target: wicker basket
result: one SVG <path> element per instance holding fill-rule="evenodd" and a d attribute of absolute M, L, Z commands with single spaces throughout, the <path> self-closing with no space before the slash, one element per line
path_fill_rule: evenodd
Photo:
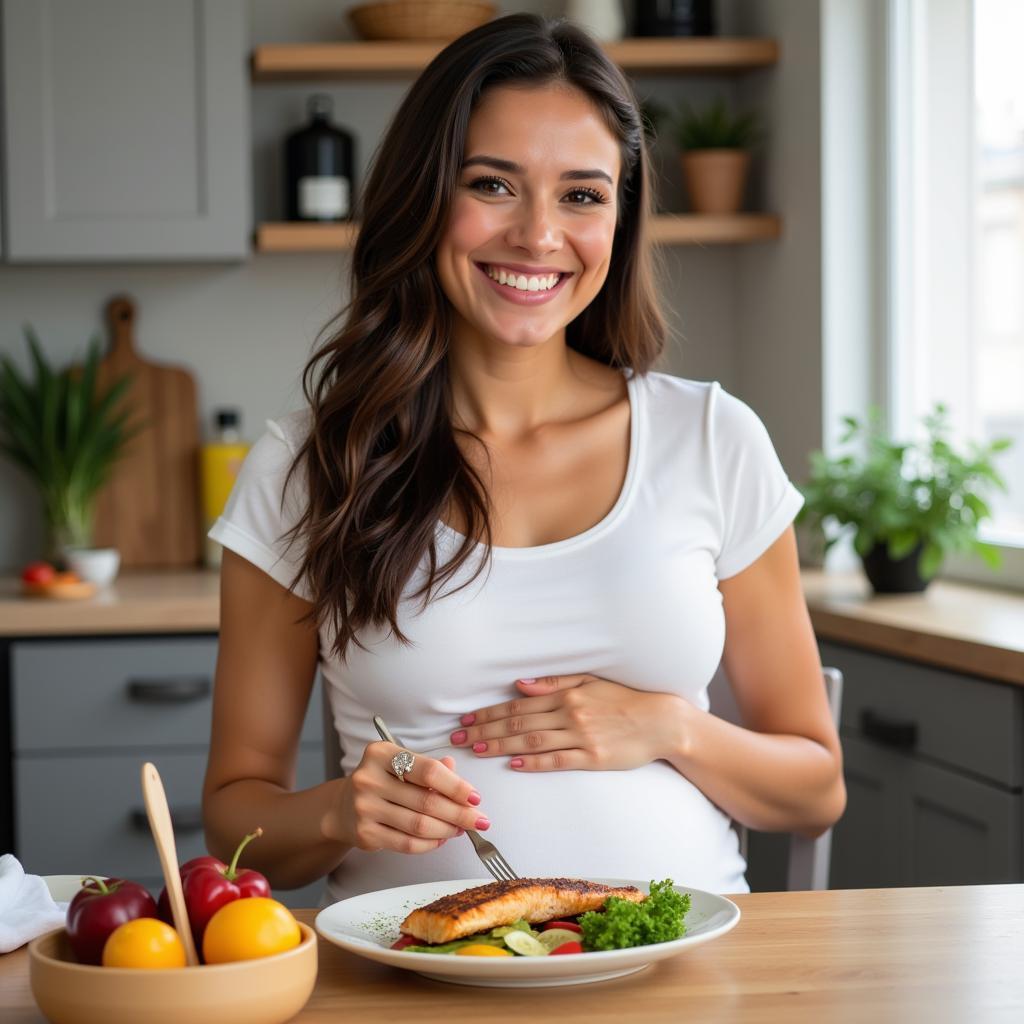
<path fill-rule="evenodd" d="M 356 30 L 364 39 L 381 40 L 449 41 L 490 20 L 496 13 L 496 4 L 479 0 L 387 0 L 351 8 L 347 13 Z"/>

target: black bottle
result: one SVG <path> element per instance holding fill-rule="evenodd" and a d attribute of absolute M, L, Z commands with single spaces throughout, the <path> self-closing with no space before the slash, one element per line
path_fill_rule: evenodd
<path fill-rule="evenodd" d="M 637 0 L 634 32 L 635 36 L 662 36 L 666 37 L 709 36 L 714 34 L 714 20 L 712 0 Z"/>
<path fill-rule="evenodd" d="M 285 149 L 286 218 L 291 221 L 343 221 L 352 219 L 353 199 L 353 139 L 349 133 L 330 122 L 333 104 L 329 95 L 315 94 L 309 97 L 307 105 L 311 120 L 307 126 L 292 133 L 287 137 Z"/>

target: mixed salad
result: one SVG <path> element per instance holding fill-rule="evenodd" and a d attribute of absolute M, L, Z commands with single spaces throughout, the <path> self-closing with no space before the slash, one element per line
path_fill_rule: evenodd
<path fill-rule="evenodd" d="M 675 892 L 673 880 L 667 879 L 661 882 L 651 882 L 649 897 L 638 903 L 613 896 L 606 901 L 603 908 L 574 917 L 533 925 L 522 919 L 486 932 L 441 944 L 423 944 L 413 936 L 403 935 L 390 948 L 414 952 L 447 955 L 480 956 L 543 956 L 614 950 L 675 940 L 685 935 L 685 916 L 691 905 L 690 895 Z"/>

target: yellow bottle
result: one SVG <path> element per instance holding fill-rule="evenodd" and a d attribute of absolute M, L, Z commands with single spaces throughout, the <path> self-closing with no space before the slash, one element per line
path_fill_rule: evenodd
<path fill-rule="evenodd" d="M 221 564 L 222 546 L 206 535 L 223 510 L 250 446 L 241 440 L 239 431 L 240 413 L 234 409 L 218 409 L 215 415 L 217 430 L 215 437 L 202 445 L 200 456 L 201 486 L 204 542 L 204 560 L 207 566 L 215 568 Z"/>

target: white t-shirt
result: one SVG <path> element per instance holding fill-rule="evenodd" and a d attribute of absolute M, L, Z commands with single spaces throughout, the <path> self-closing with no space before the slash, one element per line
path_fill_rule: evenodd
<path fill-rule="evenodd" d="M 322 669 L 343 753 L 343 772 L 355 769 L 367 744 L 378 739 L 370 718 L 379 713 L 408 748 L 435 757 L 452 755 L 459 773 L 477 787 L 492 825 L 488 833 L 520 876 L 565 876 L 673 880 L 717 893 L 748 891 L 744 863 L 727 816 L 665 760 L 630 771 L 516 773 L 503 758 L 481 759 L 448 743 L 462 714 L 516 696 L 515 679 L 587 672 L 642 690 L 674 692 L 707 711 L 708 687 L 723 653 L 725 622 L 718 582 L 748 567 L 782 534 L 802 504 L 755 412 L 715 383 L 696 382 L 654 372 L 638 377 L 627 372 L 631 417 L 630 452 L 625 483 L 612 510 L 594 527 L 572 538 L 533 548 L 493 548 L 493 564 L 468 587 L 452 594 L 476 567 L 472 558 L 426 609 L 408 599 L 400 603 L 399 624 L 415 646 L 405 647 L 377 628 L 359 634 L 367 649 L 351 646 L 347 664 L 322 655 L 330 646 L 321 635 Z M 296 571 L 299 546 L 287 553 L 278 538 L 295 520 L 302 498 L 297 485 L 289 487 L 283 517 L 280 511 L 282 481 L 309 423 L 307 411 L 268 422 L 268 430 L 249 453 L 224 512 L 209 534 L 287 587 Z M 468 840 L 456 840 L 425 856 L 352 850 L 328 881 L 332 898 L 429 880 L 479 877 L 483 871 Z M 439 522 L 436 530 L 440 565 L 453 553 L 461 536 Z M 417 573 L 407 593 L 412 594 L 424 578 Z"/>

